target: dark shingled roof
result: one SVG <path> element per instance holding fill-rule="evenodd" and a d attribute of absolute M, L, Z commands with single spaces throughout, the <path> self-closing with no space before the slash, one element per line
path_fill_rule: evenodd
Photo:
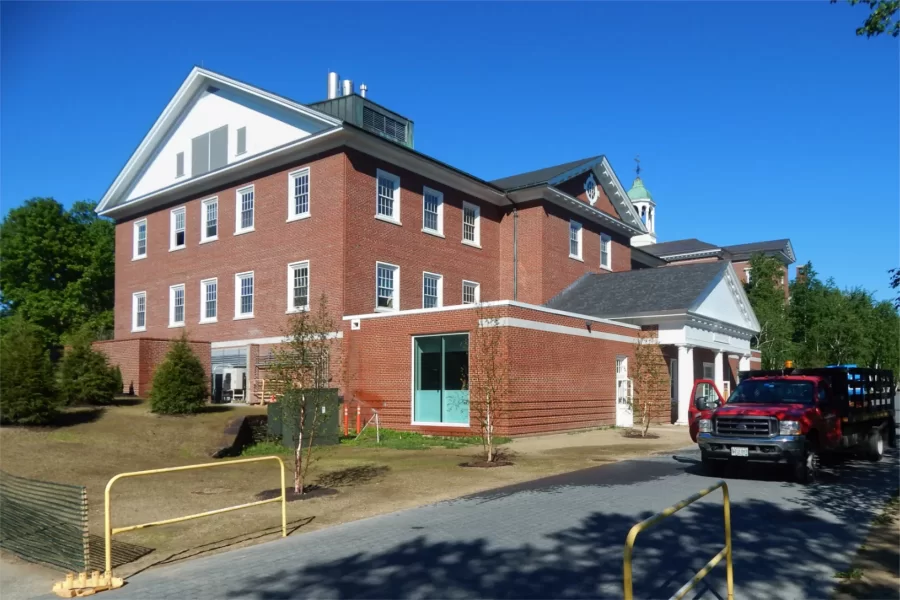
<path fill-rule="evenodd" d="M 506 177 L 490 181 L 490 183 L 506 191 L 528 187 L 544 183 L 560 175 L 585 163 L 601 158 L 601 155 L 596 156 L 536 170 Z"/>
<path fill-rule="evenodd" d="M 679 240 L 648 245 L 639 247 L 644 251 L 660 257 L 678 254 L 683 254 L 718 249 L 719 247 L 699 240 L 694 237 L 689 239 Z"/>
<path fill-rule="evenodd" d="M 727 246 L 723 248 L 730 253 L 735 260 L 740 260 L 749 259 L 755 253 L 764 253 L 781 252 L 787 255 L 791 254 L 788 249 L 790 243 L 790 239 L 775 240 Z"/>
<path fill-rule="evenodd" d="M 653 312 L 685 310 L 691 307 L 712 284 L 729 263 L 719 261 L 708 263 L 699 263 L 603 274 L 587 274 L 581 277 L 546 304 L 549 308 L 601 318 L 614 318 Z"/>

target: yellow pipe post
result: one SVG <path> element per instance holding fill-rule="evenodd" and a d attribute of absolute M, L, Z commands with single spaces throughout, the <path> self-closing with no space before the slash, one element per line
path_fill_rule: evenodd
<path fill-rule="evenodd" d="M 184 521 L 247 508 L 260 505 L 281 501 L 282 507 L 282 536 L 287 537 L 286 524 L 286 497 L 285 466 L 283 460 L 277 456 L 265 456 L 229 461 L 217 462 L 132 472 L 120 473 L 111 478 L 105 488 L 104 496 L 105 556 L 106 575 L 112 576 L 112 562 L 111 543 L 112 535 L 127 531 Z M 176 518 L 116 528 L 111 527 L 111 517 L 110 492 L 113 484 L 120 479 L 180 471 L 227 466 L 261 461 L 274 460 L 279 463 L 281 480 L 281 493 L 280 497 L 233 506 Z"/>

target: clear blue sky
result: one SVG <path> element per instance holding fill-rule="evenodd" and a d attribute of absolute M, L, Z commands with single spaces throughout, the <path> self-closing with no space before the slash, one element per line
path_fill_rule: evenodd
<path fill-rule="evenodd" d="M 854 32 L 867 10 L 823 1 L 801 2 L 474 4 L 2 3 L 0 142 L 2 213 L 32 196 L 53 196 L 68 205 L 78 199 L 99 199 L 195 63 L 306 103 L 323 99 L 329 69 L 368 85 L 371 98 L 416 121 L 416 149 L 487 179 L 604 153 L 628 188 L 636 154 L 640 154 L 645 182 L 658 203 L 659 241 L 696 237 L 719 245 L 791 237 L 800 263 L 811 259 L 819 272 L 845 286 L 863 286 L 889 298 L 886 269 L 900 265 L 898 235 L 900 186 L 898 40 L 857 38 Z"/>

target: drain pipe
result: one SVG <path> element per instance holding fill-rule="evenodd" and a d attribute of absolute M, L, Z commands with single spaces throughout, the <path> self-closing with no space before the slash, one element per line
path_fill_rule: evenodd
<path fill-rule="evenodd" d="M 517 302 L 517 281 L 518 259 L 517 253 L 518 227 L 518 211 L 516 203 L 512 201 L 508 194 L 506 194 L 506 198 L 513 207 L 513 300 Z"/>

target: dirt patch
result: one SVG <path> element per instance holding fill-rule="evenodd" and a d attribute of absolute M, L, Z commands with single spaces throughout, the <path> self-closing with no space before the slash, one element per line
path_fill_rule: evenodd
<path fill-rule="evenodd" d="M 324 473 L 317 478 L 316 485 L 324 487 L 348 487 L 356 485 L 361 485 L 370 483 L 374 481 L 384 479 L 390 471 L 390 467 L 385 465 L 367 464 Z"/>
<path fill-rule="evenodd" d="M 337 495 L 339 492 L 335 489 L 313 485 L 304 487 L 303 495 L 296 493 L 293 488 L 286 489 L 286 501 L 291 502 L 309 500 Z M 281 497 L 281 488 L 276 488 L 262 491 L 254 496 L 258 500 L 267 500 Z"/>
<path fill-rule="evenodd" d="M 643 436 L 641 431 L 636 429 L 621 429 L 621 435 L 626 438 L 637 439 L 659 439 L 660 436 L 657 434 L 649 431 Z"/>
<path fill-rule="evenodd" d="M 883 511 L 873 522 L 872 527 L 866 540 L 859 550 L 851 568 L 847 572 L 836 573 L 835 577 L 842 580 L 835 589 L 834 600 L 860 600 L 876 598 L 896 598 L 900 583 L 900 501 L 896 491 Z"/>
<path fill-rule="evenodd" d="M 458 465 L 462 467 L 485 468 L 492 468 L 497 467 L 512 466 L 514 463 L 510 461 L 506 460 L 484 461 L 486 460 L 476 460 L 474 461 L 464 462 Z"/>

